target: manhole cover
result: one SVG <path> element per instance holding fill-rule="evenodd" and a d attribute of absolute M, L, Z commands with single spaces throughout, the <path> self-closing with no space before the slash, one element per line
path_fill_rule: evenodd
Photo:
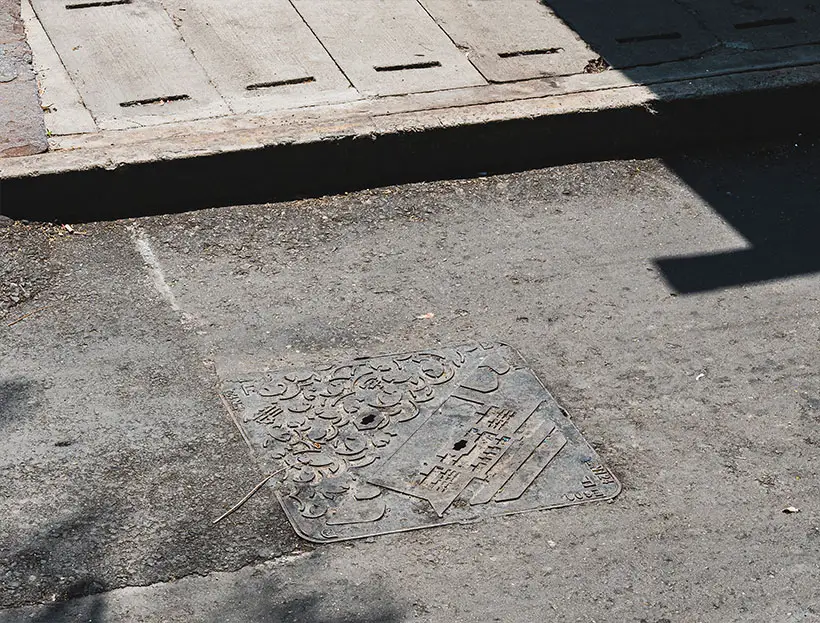
<path fill-rule="evenodd" d="M 293 527 L 302 537 L 315 542 L 335 541 L 614 498 L 621 487 L 514 348 L 500 344 L 473 344 L 437 350 L 360 359 L 348 364 L 294 372 L 272 373 L 227 382 L 222 390 L 234 416 L 249 437 L 266 471 L 282 470 L 281 476 L 270 481 Z"/>

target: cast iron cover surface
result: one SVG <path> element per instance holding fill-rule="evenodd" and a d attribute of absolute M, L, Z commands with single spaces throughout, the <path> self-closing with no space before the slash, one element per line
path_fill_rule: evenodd
<path fill-rule="evenodd" d="M 517 352 L 504 344 L 470 344 L 428 351 L 358 359 L 352 363 L 291 372 L 261 374 L 227 381 L 222 390 L 233 415 L 248 436 L 266 472 L 280 472 L 270 482 L 296 532 L 313 542 L 327 542 L 475 520 L 487 517 L 610 499 L 620 493 L 620 485 Z"/>

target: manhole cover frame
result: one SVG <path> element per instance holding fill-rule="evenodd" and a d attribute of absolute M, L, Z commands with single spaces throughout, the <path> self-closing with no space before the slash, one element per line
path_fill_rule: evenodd
<path fill-rule="evenodd" d="M 488 518 L 614 499 L 623 488 L 517 350 L 504 343 L 471 343 L 431 350 L 357 358 L 346 364 L 246 375 L 223 381 L 221 394 L 231 415 L 266 474 L 285 471 L 268 481 L 295 532 L 310 542 L 326 543 L 454 524 L 466 524 Z M 444 472 L 451 481 L 443 487 L 461 487 L 455 494 L 436 491 L 439 477 Z M 416 462 L 415 444 L 423 449 Z"/>

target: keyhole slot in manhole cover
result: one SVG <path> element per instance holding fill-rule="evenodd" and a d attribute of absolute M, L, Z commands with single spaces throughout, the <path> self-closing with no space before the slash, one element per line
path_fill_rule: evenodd
<path fill-rule="evenodd" d="M 245 88 L 250 91 L 262 89 L 304 84 L 315 82 L 315 77 L 310 76 L 274 81 L 249 84 Z"/>
<path fill-rule="evenodd" d="M 169 103 L 191 100 L 190 96 L 186 94 L 174 95 L 162 96 L 146 99 L 121 102 L 118 106 L 125 108 L 152 105 L 162 105 Z"/>

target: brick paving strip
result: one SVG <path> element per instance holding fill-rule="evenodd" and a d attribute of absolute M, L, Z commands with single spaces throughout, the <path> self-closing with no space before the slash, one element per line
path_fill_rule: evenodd
<path fill-rule="evenodd" d="M 19 0 L 0 0 L 0 157 L 25 156 L 43 151 L 47 148 L 46 137 L 34 74 L 31 67 L 31 54 L 25 39 L 25 32 L 20 16 L 20 7 Z"/>
<path fill-rule="evenodd" d="M 338 149 L 340 140 L 428 135 L 445 128 L 479 128 L 512 121 L 546 121 L 540 154 L 567 161 L 587 145 L 595 157 L 613 156 L 603 148 L 619 142 L 671 142 L 673 132 L 689 137 L 698 126 L 705 135 L 737 118 L 736 105 L 725 107 L 707 125 L 694 118 L 690 127 L 669 115 L 654 115 L 666 104 L 741 94 L 820 86 L 820 15 L 806 3 L 768 0 L 742 7 L 699 0 L 626 1 L 560 0 L 108 0 L 23 0 L 23 13 L 42 95 L 50 152 L 0 161 L 0 183 L 7 188 L 0 213 L 17 215 L 21 200 L 32 206 L 30 179 L 79 172 L 100 172 L 128 165 L 187 160 L 202 164 L 211 156 L 255 153 L 263 158 L 278 154 L 264 166 L 282 171 L 283 163 L 299 161 L 295 147 L 313 146 L 308 161 L 350 162 L 344 183 L 361 186 L 382 180 L 360 173 L 386 156 L 396 156 L 401 146 L 363 157 Z M 482 146 L 463 134 L 434 140 L 453 149 L 434 170 L 442 175 L 465 174 L 445 165 Z M 776 110 L 768 99 L 746 114 L 763 114 L 752 127 L 784 116 L 794 102 L 781 102 Z M 580 114 L 640 111 L 640 117 L 600 117 L 598 127 L 573 124 Z M 304 187 L 333 191 L 335 182 L 323 186 L 315 171 L 289 194 L 304 194 Z M 483 144 L 485 152 L 519 149 L 509 141 Z M 427 159 L 434 148 L 412 145 L 416 161 Z M 288 170 L 282 189 L 300 172 Z M 206 166 L 197 177 L 212 175 Z"/>

